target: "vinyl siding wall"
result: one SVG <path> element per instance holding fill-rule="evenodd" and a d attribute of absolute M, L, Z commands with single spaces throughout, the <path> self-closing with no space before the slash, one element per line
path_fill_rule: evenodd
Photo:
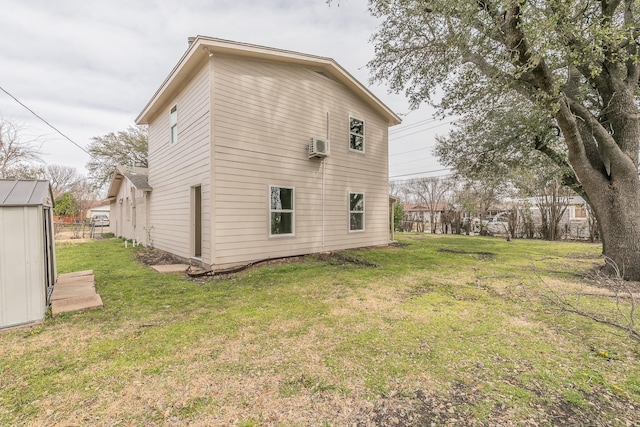
<path fill-rule="evenodd" d="M 202 194 L 202 262 L 212 264 L 211 247 L 211 163 L 210 88 L 209 65 L 205 64 L 176 95 L 172 103 L 164 106 L 162 111 L 149 123 L 149 185 L 153 188 L 148 209 L 149 224 L 153 227 L 150 235 L 155 247 L 188 259 L 194 255 L 193 243 L 192 192 L 193 186 L 201 186 Z M 174 144 L 170 143 L 170 111 L 173 106 L 177 106 L 178 143 Z"/>
<path fill-rule="evenodd" d="M 148 240 L 146 216 L 146 203 L 147 199 L 145 193 L 135 188 L 127 178 L 124 178 L 114 202 L 112 202 L 110 213 L 110 230 L 113 230 L 117 236 L 129 239 L 134 239 L 145 246 L 149 244 Z M 96 233 L 100 232 L 97 226 Z M 122 199 L 122 203 L 118 202 Z"/>
<path fill-rule="evenodd" d="M 266 61 L 240 59 L 217 54 L 213 59 L 215 66 L 213 115 L 214 119 L 214 145 L 215 217 L 213 234 L 215 242 L 215 263 L 220 264 L 373 245 L 387 244 L 389 240 L 387 122 L 343 85 L 320 73 L 306 67 Z M 269 185 L 295 187 L 295 236 L 269 237 Z M 365 231 L 349 232 L 349 192 L 365 193 Z M 324 247 L 323 242 L 323 165 L 321 159 L 307 159 L 307 145 L 311 137 L 327 138 L 327 112 L 329 112 L 330 154 L 324 161 Z M 365 153 L 349 151 L 349 116 L 365 121 Z"/>

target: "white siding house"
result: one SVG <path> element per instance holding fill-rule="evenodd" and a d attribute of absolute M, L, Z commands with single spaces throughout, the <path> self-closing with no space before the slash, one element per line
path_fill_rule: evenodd
<path fill-rule="evenodd" d="M 151 188 L 148 183 L 147 168 L 122 166 L 118 166 L 115 171 L 108 190 L 107 196 L 110 201 L 110 230 L 117 236 L 137 241 L 144 245 L 148 245 L 152 243 L 149 239 L 150 233 L 147 214 L 148 214 L 149 195 Z"/>
<path fill-rule="evenodd" d="M 149 126 L 149 156 L 148 185 L 153 188 L 148 206 L 148 222 L 155 247 L 208 266 L 358 247 L 389 244 L 388 147 L 388 127 L 401 122 L 396 115 L 332 59 L 270 48 L 198 36 L 135 121 Z M 309 145 L 312 138 L 320 141 L 317 156 L 309 156 Z"/>

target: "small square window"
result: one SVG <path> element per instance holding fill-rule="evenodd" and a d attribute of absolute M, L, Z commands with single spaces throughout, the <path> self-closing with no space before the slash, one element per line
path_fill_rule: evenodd
<path fill-rule="evenodd" d="M 294 189 L 287 187 L 270 186 L 270 235 L 293 235 L 295 230 L 294 225 Z"/>
<path fill-rule="evenodd" d="M 365 128 L 364 121 L 351 117 L 350 118 L 350 123 L 349 146 L 350 150 L 364 152 L 364 142 Z"/>
<path fill-rule="evenodd" d="M 365 206 L 364 193 L 349 193 L 349 231 L 364 231 L 365 227 L 364 217 L 365 211 Z"/>
<path fill-rule="evenodd" d="M 175 144 L 176 143 L 178 142 L 178 138 L 177 119 L 178 121 L 177 112 L 177 106 L 175 106 L 171 109 L 170 116 L 170 125 L 171 143 Z"/>

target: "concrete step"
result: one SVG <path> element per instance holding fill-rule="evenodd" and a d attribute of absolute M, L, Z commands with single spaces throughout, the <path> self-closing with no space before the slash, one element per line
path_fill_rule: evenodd
<path fill-rule="evenodd" d="M 55 317 L 62 313 L 86 310 L 90 309 L 103 308 L 103 303 L 100 296 L 94 293 L 93 295 L 83 296 L 70 298 L 54 301 L 51 302 L 52 316 Z"/>
<path fill-rule="evenodd" d="M 61 313 L 77 311 L 104 307 L 100 296 L 96 293 L 95 284 L 95 279 L 92 270 L 86 270 L 77 272 L 63 274 L 59 275 L 51 296 L 51 302 L 52 316 L 54 317 Z"/>

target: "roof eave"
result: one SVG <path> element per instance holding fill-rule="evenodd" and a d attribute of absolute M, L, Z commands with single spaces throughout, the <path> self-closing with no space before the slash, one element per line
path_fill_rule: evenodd
<path fill-rule="evenodd" d="M 124 176 L 121 172 L 118 167 L 115 167 L 113 175 L 107 193 L 107 199 L 115 198 L 118 193 L 123 180 Z"/>
<path fill-rule="evenodd" d="M 182 83 L 185 77 L 203 64 L 210 55 L 221 54 L 230 54 L 262 59 L 269 59 L 304 65 L 309 65 L 319 67 L 329 72 L 339 81 L 366 101 L 383 117 L 387 120 L 389 127 L 401 123 L 401 119 L 390 109 L 363 85 L 331 58 L 317 56 L 284 50 L 201 36 L 197 36 L 165 80 L 135 120 L 137 124 L 148 124 L 162 106 L 171 99 L 174 92 Z"/>

